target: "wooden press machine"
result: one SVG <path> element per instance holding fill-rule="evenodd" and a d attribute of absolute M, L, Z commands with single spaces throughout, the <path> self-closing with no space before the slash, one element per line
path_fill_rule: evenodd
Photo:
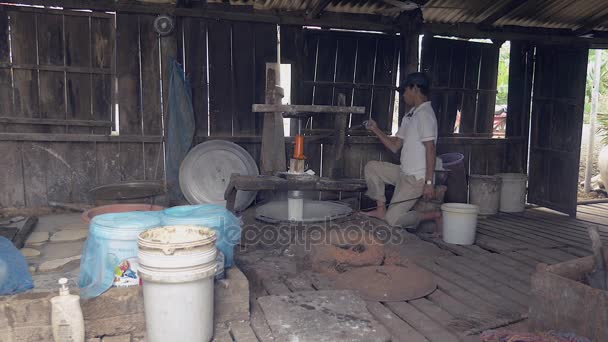
<path fill-rule="evenodd" d="M 271 114 L 281 123 L 283 118 L 298 118 L 298 133 L 294 139 L 294 152 L 289 162 L 288 171 L 284 171 L 287 165 L 284 165 L 283 170 L 277 170 L 269 175 L 252 176 L 233 174 L 225 191 L 226 207 L 233 212 L 237 191 L 252 191 L 267 190 L 288 192 L 292 196 L 298 196 L 303 191 L 338 191 L 361 192 L 367 189 L 364 179 L 343 179 L 343 155 L 346 138 L 348 115 L 365 115 L 365 107 L 351 106 L 344 106 L 345 97 L 341 94 L 338 99 L 339 106 L 313 105 L 285 105 L 273 103 L 252 105 L 252 113 L 265 113 L 264 135 L 266 135 L 266 121 Z M 302 121 L 313 115 L 334 115 L 335 125 L 333 133 L 323 135 L 314 135 L 306 138 L 316 140 L 329 138 L 333 136 L 334 156 L 331 160 L 330 173 L 329 177 L 321 177 L 305 173 L 304 136 L 301 131 Z M 284 137 L 279 137 L 284 142 Z"/>

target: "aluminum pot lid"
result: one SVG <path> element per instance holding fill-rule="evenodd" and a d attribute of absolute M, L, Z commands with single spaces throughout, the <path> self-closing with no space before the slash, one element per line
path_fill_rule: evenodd
<path fill-rule="evenodd" d="M 89 193 L 97 200 L 114 200 L 137 199 L 150 197 L 159 195 L 165 193 L 164 183 L 160 181 L 134 181 L 128 182 L 102 185 L 89 190 Z"/>
<path fill-rule="evenodd" d="M 224 193 L 233 173 L 254 176 L 260 175 L 255 161 L 247 151 L 235 143 L 222 140 L 211 140 L 195 146 L 185 157 L 180 167 L 179 178 L 180 187 L 186 199 L 192 204 L 214 204 L 225 205 Z M 241 211 L 247 208 L 256 197 L 257 191 L 238 191 L 235 204 L 235 211 Z"/>

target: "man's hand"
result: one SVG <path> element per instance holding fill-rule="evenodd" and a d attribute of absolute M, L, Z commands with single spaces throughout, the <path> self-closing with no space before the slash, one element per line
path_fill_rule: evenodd
<path fill-rule="evenodd" d="M 374 119 L 369 118 L 371 119 L 367 120 L 367 123 L 365 127 L 367 130 L 372 131 L 377 128 L 378 128 L 377 124 Z"/>
<path fill-rule="evenodd" d="M 434 197 L 434 189 L 433 185 L 425 184 L 423 188 L 423 198 L 426 200 L 432 200 Z"/>

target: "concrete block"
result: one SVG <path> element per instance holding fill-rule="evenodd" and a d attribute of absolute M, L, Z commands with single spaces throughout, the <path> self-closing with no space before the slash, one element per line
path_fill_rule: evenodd
<path fill-rule="evenodd" d="M 21 327 L 5 329 L 0 329 L 0 342 L 32 342 L 49 341 L 53 341 L 52 328 L 49 324 L 48 326 L 39 326 Z"/>
<path fill-rule="evenodd" d="M 51 306 L 50 299 L 57 293 L 25 293 L 16 295 L 0 297 L 0 329 L 51 325 Z"/>
<path fill-rule="evenodd" d="M 120 336 L 135 333 L 140 334 L 145 331 L 145 318 L 143 313 L 133 314 L 93 320 L 85 320 L 85 337 L 89 338 L 108 335 L 111 334 Z"/>
<path fill-rule="evenodd" d="M 391 336 L 384 326 L 375 320 L 366 307 L 366 303 L 352 291 L 336 290 L 325 290 L 321 291 L 309 291 L 293 293 L 289 295 L 279 296 L 269 296 L 258 298 L 258 302 L 262 308 L 273 334 L 278 341 L 335 341 L 339 340 L 348 341 L 375 341 L 382 342 L 391 340 Z"/>
<path fill-rule="evenodd" d="M 214 306 L 215 316 L 214 318 L 217 323 L 232 321 L 249 320 L 249 284 L 248 280 L 242 272 L 236 267 L 232 267 L 226 271 L 226 281 L 216 282 L 214 292 Z"/>
<path fill-rule="evenodd" d="M 143 292 L 141 287 L 128 287 L 126 288 L 112 288 L 101 295 L 95 298 L 85 300 L 81 300 L 83 313 L 86 320 L 93 320 L 140 313 L 144 313 Z"/>
<path fill-rule="evenodd" d="M 131 335 L 129 334 L 125 335 L 115 336 L 107 336 L 102 338 L 101 341 L 104 342 L 131 342 Z"/>

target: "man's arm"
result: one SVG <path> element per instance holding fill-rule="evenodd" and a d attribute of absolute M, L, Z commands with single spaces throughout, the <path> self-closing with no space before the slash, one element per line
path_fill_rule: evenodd
<path fill-rule="evenodd" d="M 434 189 L 433 185 L 427 185 L 426 182 L 430 180 L 432 183 L 434 173 L 436 158 L 436 148 L 435 143 L 432 139 L 431 141 L 427 141 L 423 142 L 425 148 L 426 166 L 425 183 L 424 188 L 423 195 L 426 200 L 430 200 L 434 195 Z"/>
<path fill-rule="evenodd" d="M 386 135 L 383 131 L 379 129 L 375 121 L 370 119 L 367 124 L 366 128 L 372 132 L 378 137 L 385 147 L 392 151 L 393 153 L 397 153 L 401 148 L 403 144 L 403 140 L 400 138 Z"/>

